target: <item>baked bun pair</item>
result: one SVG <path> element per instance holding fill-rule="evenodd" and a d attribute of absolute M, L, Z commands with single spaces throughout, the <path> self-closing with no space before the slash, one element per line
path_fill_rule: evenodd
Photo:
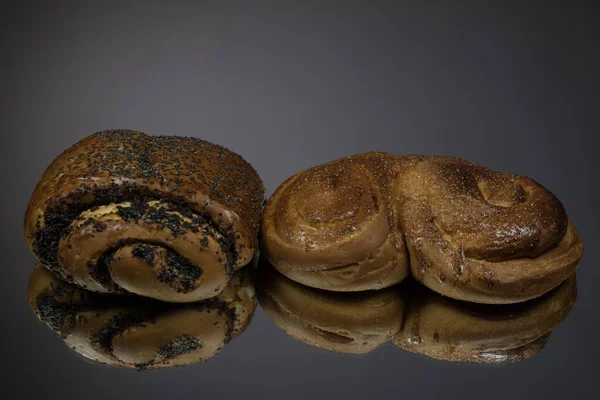
<path fill-rule="evenodd" d="M 216 296 L 221 293 L 235 272 L 249 263 L 258 247 L 257 236 L 260 214 L 264 201 L 264 186 L 256 171 L 240 156 L 222 147 L 199 139 L 170 136 L 149 136 L 137 131 L 114 130 L 96 133 L 78 142 L 58 156 L 47 169 L 36 186 L 27 208 L 24 225 L 27 243 L 40 262 L 61 279 L 91 291 L 103 293 L 132 293 L 169 302 L 192 302 Z"/>
<path fill-rule="evenodd" d="M 567 279 L 575 270 L 583 252 L 582 243 L 559 200 L 541 185 L 526 177 L 496 172 L 458 158 L 425 156 L 395 156 L 385 153 L 366 153 L 330 162 L 298 173 L 283 183 L 269 200 L 262 216 L 261 238 L 263 254 L 281 273 L 296 281 L 312 287 L 336 291 L 358 291 L 385 288 L 399 283 L 409 274 L 437 292 L 453 298 L 480 303 L 515 303 L 540 296 Z M 259 246 L 258 234 L 265 189 L 256 171 L 240 156 L 220 146 L 192 138 L 145 135 L 136 131 L 117 130 L 96 133 L 78 142 L 54 160 L 34 189 L 25 216 L 25 234 L 29 246 L 40 262 L 60 278 L 91 291 L 106 293 L 132 293 L 169 302 L 193 302 L 219 295 L 235 271 L 248 264 Z"/>
<path fill-rule="evenodd" d="M 564 320 L 574 305 L 577 293 L 576 280 L 574 275 L 551 291 L 535 299 L 523 303 L 504 305 L 483 305 L 454 300 L 440 295 L 411 280 L 396 286 L 376 291 L 367 291 L 355 293 L 343 293 L 311 288 L 297 283 L 280 274 L 268 265 L 263 264 L 259 269 L 256 283 L 257 297 L 262 308 L 277 326 L 296 339 L 313 346 L 339 352 L 356 354 L 367 353 L 390 341 L 407 351 L 423 354 L 436 359 L 458 362 L 498 363 L 521 361 L 540 352 L 549 338 L 552 330 Z"/>
<path fill-rule="evenodd" d="M 254 292 L 253 268 L 245 268 L 235 272 L 222 292 L 215 297 L 195 303 L 181 304 L 166 303 L 137 296 L 95 293 L 58 279 L 39 263 L 31 274 L 28 289 L 29 305 L 39 319 L 59 335 L 68 346 L 84 357 L 108 365 L 142 370 L 181 366 L 205 361 L 215 355 L 232 339 L 240 335 L 250 323 L 257 304 Z"/>
<path fill-rule="evenodd" d="M 522 302 L 539 296 L 558 286 L 573 274 L 582 256 L 583 245 L 561 202 L 549 191 L 530 178 L 490 170 L 474 163 L 451 157 L 425 156 L 395 156 L 378 151 L 344 158 L 302 171 L 286 180 L 269 199 L 264 211 L 261 226 L 261 252 L 280 273 L 297 282 L 311 287 L 342 292 L 381 289 L 397 284 L 410 275 L 434 291 L 455 299 L 479 303 L 500 304 Z"/>

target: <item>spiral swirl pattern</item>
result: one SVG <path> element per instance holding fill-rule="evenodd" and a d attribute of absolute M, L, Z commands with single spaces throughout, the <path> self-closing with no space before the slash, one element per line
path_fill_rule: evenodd
<path fill-rule="evenodd" d="M 258 247 L 257 236 L 259 217 L 264 199 L 264 187 L 255 170 L 238 155 L 224 148 L 198 139 L 178 137 L 150 136 L 135 131 L 103 131 L 85 138 L 60 155 L 48 168 L 34 190 L 25 217 L 25 232 L 28 243 L 40 262 L 61 278 L 93 291 L 116 293 L 129 292 L 170 302 L 192 302 L 215 296 L 221 292 L 234 272 L 249 262 Z"/>
<path fill-rule="evenodd" d="M 263 248 L 269 261 L 281 272 L 295 281 L 317 288 L 340 291 L 349 291 L 384 287 L 398 282 L 408 275 L 407 255 L 401 232 L 391 221 L 395 218 L 395 212 L 390 201 L 390 187 L 384 183 L 392 178 L 396 160 L 381 153 L 376 153 L 352 158 L 346 158 L 304 171 L 290 178 L 278 188 L 265 207 L 262 228 Z"/>
<path fill-rule="evenodd" d="M 398 283 L 410 273 L 427 286 L 449 297 L 480 303 L 514 303 L 537 297 L 555 287 L 573 274 L 583 253 L 583 246 L 560 201 L 549 191 L 530 178 L 493 171 L 471 162 L 449 157 L 425 156 L 395 156 L 385 153 L 367 153 L 345 158 L 302 171 L 284 182 L 269 199 L 263 215 L 261 234 L 263 252 L 276 269 L 291 279 L 315 288 L 342 291 L 379 289 Z"/>

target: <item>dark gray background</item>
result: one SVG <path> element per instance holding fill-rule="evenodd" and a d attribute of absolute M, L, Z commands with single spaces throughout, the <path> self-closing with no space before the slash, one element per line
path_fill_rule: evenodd
<path fill-rule="evenodd" d="M 342 395 L 346 398 L 560 398 L 597 393 L 598 268 L 598 123 L 599 95 L 598 64 L 599 10 L 594 1 L 535 2 L 337 2 L 279 2 L 268 5 L 212 1 L 194 5 L 121 2 L 15 2 L 0 6 L 1 177 L 5 190 L 1 197 L 3 274 L 2 285 L 2 361 L 9 368 L 1 376 L 0 392 L 17 392 L 22 399 L 50 395 L 62 398 L 224 398 L 239 396 L 288 399 Z M 417 153 L 459 156 L 499 170 L 531 176 L 553 191 L 562 201 L 583 238 L 587 250 L 578 272 L 579 298 L 567 320 L 555 330 L 543 353 L 519 364 L 503 366 L 455 365 L 407 353 L 389 344 L 366 356 L 341 355 L 301 344 L 283 333 L 259 310 L 249 330 L 208 362 L 185 368 L 146 373 L 101 367 L 80 360 L 34 318 L 26 303 L 26 283 L 34 261 L 23 240 L 22 219 L 32 189 L 47 165 L 65 148 L 92 132 L 110 128 L 138 129 L 148 133 L 196 136 L 225 146 L 243 155 L 260 173 L 270 193 L 287 177 L 304 168 L 358 152 L 382 150 L 397 154 Z"/>

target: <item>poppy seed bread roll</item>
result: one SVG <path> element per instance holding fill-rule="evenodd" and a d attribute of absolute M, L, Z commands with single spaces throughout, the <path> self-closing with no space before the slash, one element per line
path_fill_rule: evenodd
<path fill-rule="evenodd" d="M 395 156 L 377 151 L 343 158 L 302 171 L 285 181 L 268 200 L 261 222 L 261 251 L 278 271 L 293 280 L 312 287 L 336 291 L 356 291 L 386 288 L 401 281 L 409 274 L 433 290 L 453 298 L 472 302 L 499 304 L 520 302 L 537 297 L 557 286 L 573 274 L 583 254 L 583 245 L 562 204 L 552 193 L 530 178 L 491 170 L 471 162 L 452 157 L 430 156 Z"/>
<path fill-rule="evenodd" d="M 191 302 L 215 296 L 223 290 L 233 272 L 249 262 L 258 246 L 257 235 L 260 213 L 264 198 L 264 186 L 256 171 L 240 156 L 222 147 L 199 139 L 173 136 L 149 136 L 137 131 L 114 130 L 96 133 L 78 142 L 55 159 L 45 172 L 33 192 L 25 216 L 25 235 L 29 246 L 40 262 L 61 278 L 93 291 L 117 293 L 126 291 L 170 302 Z"/>

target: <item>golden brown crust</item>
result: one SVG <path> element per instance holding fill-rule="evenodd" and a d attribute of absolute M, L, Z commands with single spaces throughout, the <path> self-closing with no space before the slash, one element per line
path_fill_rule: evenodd
<path fill-rule="evenodd" d="M 453 298 L 480 303 L 514 303 L 537 297 L 555 287 L 573 274 L 582 255 L 583 249 L 581 241 L 559 200 L 550 192 L 529 178 L 494 171 L 459 159 L 443 157 L 422 157 L 404 168 L 395 182 L 395 192 L 400 204 L 400 223 L 403 229 L 410 255 L 412 275 L 431 289 Z"/>
<path fill-rule="evenodd" d="M 39 263 L 31 274 L 28 290 L 28 296 L 30 307 L 41 321 L 61 336 L 68 346 L 86 358 L 109 365 L 143 370 L 180 366 L 205 361 L 219 352 L 228 341 L 242 333 L 251 321 L 257 304 L 251 276 L 253 268 L 245 268 L 236 272 L 221 294 L 215 298 L 195 303 L 180 305 L 169 304 L 133 296 L 121 296 L 97 294 L 59 280 Z"/>
<path fill-rule="evenodd" d="M 234 270 L 248 263 L 258 246 L 257 235 L 260 212 L 264 199 L 264 187 L 256 171 L 238 155 L 222 147 L 198 139 L 182 137 L 150 136 L 134 131 L 117 130 L 99 132 L 87 137 L 66 150 L 49 166 L 36 186 L 28 205 L 24 225 L 27 242 L 40 261 L 63 278 L 93 290 L 115 292 L 118 288 L 106 279 L 95 279 L 93 271 L 82 273 L 82 268 L 94 268 L 100 256 L 114 248 L 97 249 L 95 236 L 111 236 L 111 246 L 120 247 L 137 241 L 171 248 L 170 243 L 187 241 L 195 249 L 180 254 L 202 269 L 207 281 L 209 275 L 222 274 L 211 287 L 204 282 L 190 294 L 170 290 L 167 285 L 153 297 L 152 290 L 134 292 L 168 301 L 193 301 L 212 296 L 219 291 Z M 70 263 L 75 259 L 86 265 L 72 268 Z M 156 277 L 149 283 L 155 290 L 158 285 Z M 121 280 L 130 281 L 125 270 Z"/>
<path fill-rule="evenodd" d="M 391 222 L 396 218 L 389 182 L 393 177 L 398 166 L 396 158 L 384 153 L 368 153 L 342 159 L 300 172 L 283 183 L 269 199 L 264 211 L 261 228 L 261 240 L 262 252 L 278 271 L 296 281 L 312 287 L 337 291 L 352 291 L 383 288 L 398 283 L 407 276 L 409 267 L 406 248 L 398 225 Z"/>
<path fill-rule="evenodd" d="M 390 339 L 402 326 L 405 302 L 400 290 L 396 288 L 389 288 L 381 291 L 354 293 L 341 293 L 329 292 L 301 285 L 278 273 L 266 263 L 261 264 L 257 280 L 257 297 L 262 308 L 277 326 L 296 339 L 313 346 L 343 353 L 362 354 L 374 350 Z"/>
<path fill-rule="evenodd" d="M 537 297 L 557 286 L 575 271 L 583 252 L 583 246 L 560 201 L 549 191 L 530 178 L 490 170 L 474 163 L 451 157 L 429 156 L 394 156 L 384 153 L 366 153 L 341 159 L 300 172 L 281 185 L 266 204 L 261 225 L 261 245 L 265 255 L 281 273 L 301 283 L 314 287 L 340 291 L 378 289 L 398 283 L 408 274 L 409 264 L 412 276 L 434 290 L 457 299 L 483 303 L 514 303 Z"/>
<path fill-rule="evenodd" d="M 536 299 L 522 303 L 506 305 L 482 305 L 462 302 L 443 297 L 417 285 L 410 285 L 410 290 L 404 329 L 393 338 L 394 343 L 406 350 L 442 360 L 464 362 L 497 363 L 521 361 L 538 353 L 547 341 L 552 330 L 564 320 L 574 305 L 577 296 L 576 279 L 573 275 L 557 288 Z"/>

